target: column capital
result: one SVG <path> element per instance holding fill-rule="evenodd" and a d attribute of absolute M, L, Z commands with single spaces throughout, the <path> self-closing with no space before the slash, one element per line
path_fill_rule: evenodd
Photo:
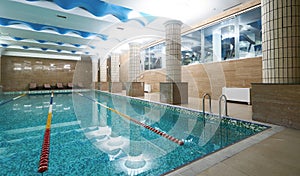
<path fill-rule="evenodd" d="M 130 42 L 129 44 L 128 42 L 129 47 L 137 47 L 141 46 L 141 44 L 137 42 Z"/>
<path fill-rule="evenodd" d="M 165 27 L 167 27 L 169 25 L 173 24 L 177 24 L 181 26 L 183 23 L 179 20 L 169 20 L 164 23 Z"/>
<path fill-rule="evenodd" d="M 100 58 L 100 56 L 96 55 L 94 55 L 90 57 L 92 62 L 98 62 L 98 61 Z"/>
<path fill-rule="evenodd" d="M 116 57 L 120 55 L 119 53 L 113 52 L 115 53 L 111 53 L 111 57 Z"/>

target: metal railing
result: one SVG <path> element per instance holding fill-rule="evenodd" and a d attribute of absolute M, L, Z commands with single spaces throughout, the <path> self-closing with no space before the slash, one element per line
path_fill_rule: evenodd
<path fill-rule="evenodd" d="M 223 98 L 224 100 L 225 105 L 224 103 L 225 106 L 225 116 L 228 116 L 227 109 L 227 98 L 223 93 L 219 98 L 219 117 L 222 118 L 222 114 L 221 111 L 222 113 L 221 102 Z"/>
<path fill-rule="evenodd" d="M 202 98 L 202 103 L 203 101 L 202 105 L 203 103 L 203 114 L 204 124 L 205 122 L 205 97 L 208 96 L 209 102 L 209 109 L 210 113 L 212 113 L 211 102 L 211 96 L 207 93 L 205 93 Z"/>

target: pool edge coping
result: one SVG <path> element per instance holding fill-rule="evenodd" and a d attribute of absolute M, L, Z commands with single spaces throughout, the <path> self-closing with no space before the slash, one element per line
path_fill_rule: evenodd
<path fill-rule="evenodd" d="M 200 110 L 182 106 L 180 105 L 176 105 L 154 101 L 146 99 L 141 98 L 139 97 L 135 97 L 124 95 L 119 94 L 117 93 L 113 93 L 105 91 L 103 91 L 95 89 L 94 91 L 95 91 L 108 94 L 112 94 L 116 96 L 126 97 L 126 98 L 139 100 L 164 106 L 178 108 L 190 111 L 199 113 L 203 113 L 204 112 Z M 239 121 L 250 123 L 258 125 L 261 125 L 267 127 L 266 131 L 268 128 L 272 128 L 272 124 L 265 123 L 263 122 L 255 121 L 251 121 L 244 119 L 240 119 L 233 117 L 229 116 L 225 116 L 223 115 L 222 117 Z M 206 114 L 215 116 L 219 116 L 219 114 L 214 113 L 205 111 Z"/>

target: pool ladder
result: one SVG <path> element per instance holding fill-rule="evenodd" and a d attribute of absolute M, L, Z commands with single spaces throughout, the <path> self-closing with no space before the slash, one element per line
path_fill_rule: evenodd
<path fill-rule="evenodd" d="M 225 116 L 228 116 L 227 105 L 227 98 L 223 93 L 219 98 L 219 118 L 223 118 L 222 117 L 221 109 L 222 111 L 221 106 L 221 102 L 223 98 L 224 100 L 225 112 Z"/>
<path fill-rule="evenodd" d="M 221 103 L 224 98 L 225 114 L 225 116 L 228 116 L 227 105 L 227 98 L 223 93 L 219 98 L 219 112 L 220 126 L 222 126 L 222 122 L 221 124 L 222 118 L 222 112 Z M 210 112 L 212 115 L 211 102 L 211 96 L 207 93 L 206 92 L 203 96 L 202 101 L 203 99 L 203 117 L 204 121 L 203 125 L 205 126 L 206 121 L 205 118 L 205 97 L 208 96 L 209 100 L 209 104 Z M 220 146 L 223 146 L 223 133 L 221 129 L 220 134 Z M 228 137 L 228 134 L 227 135 Z"/>
<path fill-rule="evenodd" d="M 219 98 L 219 118 L 222 118 L 222 114 L 221 111 L 222 113 L 221 103 L 224 98 L 225 113 L 225 116 L 228 116 L 227 103 L 227 98 L 223 93 Z M 205 97 L 208 96 L 209 102 L 210 113 L 212 113 L 211 102 L 211 96 L 207 93 L 205 93 L 202 98 L 203 104 L 203 110 L 204 124 L 205 122 Z"/>

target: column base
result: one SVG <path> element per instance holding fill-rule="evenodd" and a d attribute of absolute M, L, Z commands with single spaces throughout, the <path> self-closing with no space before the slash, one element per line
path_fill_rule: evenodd
<path fill-rule="evenodd" d="M 127 96 L 131 96 L 135 97 L 144 96 L 144 82 L 127 82 L 126 85 L 126 94 Z"/>
<path fill-rule="evenodd" d="M 118 93 L 122 92 L 122 83 L 120 82 L 109 82 L 109 92 L 114 93 Z"/>
<path fill-rule="evenodd" d="M 100 82 L 98 85 L 98 89 L 102 91 L 108 91 L 109 89 L 109 82 Z"/>
<path fill-rule="evenodd" d="M 171 82 L 161 82 L 160 85 L 160 101 L 164 103 L 173 104 L 187 104 L 188 102 L 188 83 L 186 82 L 175 82 L 177 83 Z"/>
<path fill-rule="evenodd" d="M 256 83 L 252 83 L 251 93 L 252 107 L 252 119 L 258 121 L 280 125 L 285 126 L 291 128 L 300 129 L 300 115 L 299 117 L 300 111 L 300 84 L 270 84 Z"/>

